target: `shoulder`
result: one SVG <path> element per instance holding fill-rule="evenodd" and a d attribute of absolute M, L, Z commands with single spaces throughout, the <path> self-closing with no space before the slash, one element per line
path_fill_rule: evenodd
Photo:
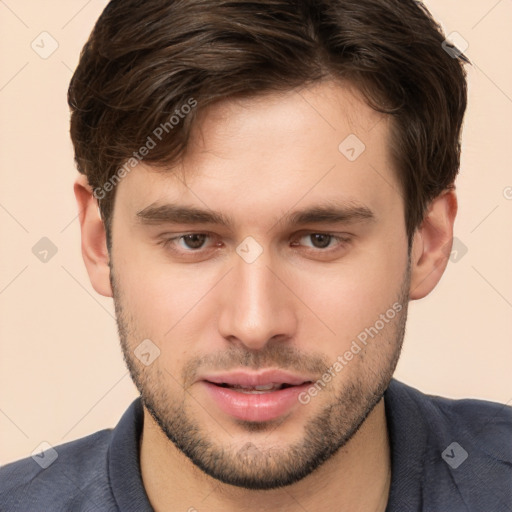
<path fill-rule="evenodd" d="M 8 464 L 0 468 L 0 500 L 2 512 L 27 511 L 36 512 L 41 511 L 92 510 L 90 503 L 96 501 L 101 504 L 101 510 L 110 510 L 107 504 L 112 501 L 108 477 L 108 451 L 113 429 L 106 429 L 75 441 L 49 448 L 40 454 Z"/>
<path fill-rule="evenodd" d="M 414 411 L 422 416 L 425 423 L 438 436 L 455 433 L 462 437 L 485 446 L 496 455 L 503 454 L 503 441 L 510 440 L 512 425 L 512 407 L 500 403 L 478 399 L 453 399 L 424 393 L 399 381 L 393 380 L 389 388 L 394 398 L 395 402 L 399 400 L 408 405 L 409 412 Z"/>
<path fill-rule="evenodd" d="M 422 500 L 427 510 L 442 510 L 448 502 L 454 511 L 462 510 L 469 512 L 485 510 L 508 511 L 512 498 L 512 407 L 500 403 L 477 399 L 453 399 L 423 393 L 394 379 L 386 392 L 386 405 L 389 409 L 389 420 L 399 433 L 398 444 L 402 443 L 410 452 L 414 453 L 421 468 L 417 468 L 417 474 L 422 483 Z M 409 467 L 415 464 L 409 460 Z"/>

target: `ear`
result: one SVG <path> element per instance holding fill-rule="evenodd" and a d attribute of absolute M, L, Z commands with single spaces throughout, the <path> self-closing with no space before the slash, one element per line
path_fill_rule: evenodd
<path fill-rule="evenodd" d="M 79 218 L 81 229 L 81 246 L 83 259 L 93 288 L 100 294 L 107 297 L 113 297 L 110 280 L 109 256 L 106 241 L 106 234 L 103 222 L 100 216 L 97 199 L 94 197 L 92 189 L 89 185 L 85 175 L 80 174 L 74 184 L 74 191 L 79 210 Z"/>
<path fill-rule="evenodd" d="M 410 299 L 415 300 L 423 298 L 433 290 L 441 278 L 446 268 L 451 252 L 453 240 L 453 226 L 457 211 L 457 197 L 454 189 L 447 189 L 431 202 L 427 213 L 421 225 L 415 232 L 411 254 L 411 274 Z"/>

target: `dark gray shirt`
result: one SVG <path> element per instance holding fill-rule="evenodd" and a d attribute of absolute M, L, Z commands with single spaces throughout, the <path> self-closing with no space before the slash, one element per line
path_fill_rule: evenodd
<path fill-rule="evenodd" d="M 387 512 L 512 512 L 512 407 L 481 400 L 454 400 L 427 395 L 394 379 L 384 395 L 392 456 L 392 480 Z M 129 407 L 115 428 L 103 430 L 81 439 L 55 447 L 36 460 L 31 457 L 0 467 L 0 512 L 144 512 L 152 510 L 141 479 L 138 445 L 143 423 L 142 403 L 137 399 Z"/>

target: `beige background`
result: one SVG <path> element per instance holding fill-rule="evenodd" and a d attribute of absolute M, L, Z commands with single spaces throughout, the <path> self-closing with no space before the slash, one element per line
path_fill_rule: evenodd
<path fill-rule="evenodd" d="M 79 225 L 72 187 L 76 174 L 68 132 L 67 87 L 81 48 L 107 0 L 72 1 L 0 0 L 0 46 L 2 50 L 0 68 L 0 227 L 2 238 L 0 257 L 0 465 L 29 454 L 44 441 L 56 445 L 114 425 L 137 393 L 124 366 L 118 342 L 112 301 L 96 294 L 91 286 L 81 257 Z M 470 104 L 465 126 L 461 173 L 458 183 L 460 208 L 455 233 L 468 252 L 449 265 L 441 283 L 433 293 L 422 301 L 411 303 L 405 346 L 396 377 L 426 392 L 452 397 L 474 397 L 512 404 L 511 362 L 512 358 L 512 188 L 510 126 L 512 115 L 512 36 L 512 2 L 508 0 L 430 0 L 427 4 L 448 34 L 456 30 L 470 45 L 466 53 L 474 64 L 469 72 Z M 31 249 L 42 237 L 48 237 L 59 250 L 47 263 L 40 262 Z M 38 36 L 45 30 L 58 42 L 59 48 L 45 60 L 30 47 L 33 40 L 41 52 L 51 49 L 49 36 Z"/>

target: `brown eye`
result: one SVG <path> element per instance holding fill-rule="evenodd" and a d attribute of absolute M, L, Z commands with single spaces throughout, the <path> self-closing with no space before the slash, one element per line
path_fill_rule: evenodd
<path fill-rule="evenodd" d="M 198 252 L 203 249 L 207 240 L 212 237 L 205 233 L 187 233 L 162 240 L 161 245 L 166 249 L 171 250 L 177 253 L 191 253 Z"/>
<path fill-rule="evenodd" d="M 317 248 L 323 248 L 321 249 L 328 247 L 332 239 L 332 235 L 321 233 L 313 233 L 315 234 L 308 235 L 313 242 L 313 245 Z"/>
<path fill-rule="evenodd" d="M 326 256 L 330 256 L 341 251 L 345 251 L 352 240 L 353 236 L 345 233 L 339 234 L 315 232 L 310 232 L 308 233 L 304 233 L 296 238 L 292 244 L 293 248 L 301 248 L 308 254 L 321 257 Z"/>
<path fill-rule="evenodd" d="M 182 235 L 180 238 L 186 244 L 187 248 L 192 249 L 199 249 L 202 247 L 207 236 L 206 234 L 193 233 L 193 234 Z"/>

